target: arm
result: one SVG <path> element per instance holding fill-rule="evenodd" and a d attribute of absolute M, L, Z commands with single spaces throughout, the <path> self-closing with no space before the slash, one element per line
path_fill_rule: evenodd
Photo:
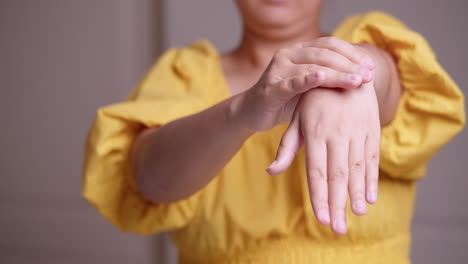
<path fill-rule="evenodd" d="M 146 198 L 154 202 L 173 202 L 184 198 L 197 191 L 207 184 L 224 166 L 237 151 L 245 140 L 254 132 L 268 130 L 281 123 L 290 122 L 300 94 L 314 87 L 333 87 L 356 88 L 368 77 L 370 71 L 358 63 L 364 58 L 349 44 L 338 40 L 320 39 L 314 42 L 306 43 L 278 51 L 257 84 L 248 90 L 200 113 L 171 122 L 158 129 L 151 129 L 141 134 L 134 145 L 132 156 L 132 162 L 138 187 Z M 340 51 L 342 55 L 332 50 Z M 333 47 L 323 48 L 328 45 Z"/>
<path fill-rule="evenodd" d="M 253 133 L 245 129 L 240 125 L 241 121 L 235 113 L 234 107 L 241 98 L 241 94 L 231 98 L 200 113 L 177 120 L 159 128 L 153 128 L 143 131 L 137 139 L 133 148 L 133 157 L 132 161 L 135 172 L 139 189 L 145 197 L 154 202 L 167 202 L 176 201 L 191 194 L 195 191 L 200 189 L 209 182 L 212 178 L 230 159 L 237 151 L 245 140 Z"/>

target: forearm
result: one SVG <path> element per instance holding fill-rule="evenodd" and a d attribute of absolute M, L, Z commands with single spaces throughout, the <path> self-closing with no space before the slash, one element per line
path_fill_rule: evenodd
<path fill-rule="evenodd" d="M 238 150 L 242 144 L 253 132 L 243 129 L 235 108 L 242 96 L 242 94 L 230 98 L 200 113 L 177 120 L 158 128 L 149 129 L 141 134 L 134 145 L 132 161 L 138 187 L 145 197 L 154 202 L 171 202 L 183 199 L 202 188 L 219 172 Z"/>
<path fill-rule="evenodd" d="M 398 71 L 395 63 L 392 57 L 386 52 L 372 45 L 362 43 L 357 45 L 364 49 L 373 59 L 375 66 L 374 84 L 379 105 L 379 110 L 381 125 L 383 126 L 390 123 L 393 119 L 397 108 L 401 93 L 401 84 Z"/>

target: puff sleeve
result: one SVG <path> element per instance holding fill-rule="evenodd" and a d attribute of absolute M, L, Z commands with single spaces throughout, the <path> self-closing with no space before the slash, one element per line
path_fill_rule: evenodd
<path fill-rule="evenodd" d="M 199 193 L 193 195 L 185 200 L 168 204 L 154 204 L 144 199 L 139 193 L 131 170 L 129 158 L 131 147 L 136 136 L 144 127 L 160 126 L 175 119 L 201 111 L 210 106 L 210 101 L 204 95 L 204 90 L 200 88 L 209 85 L 205 74 L 215 58 L 214 50 L 206 43 L 199 43 L 188 48 L 170 50 L 164 54 L 130 96 L 127 101 L 104 107 L 98 110 L 96 118 L 88 136 L 86 144 L 83 185 L 83 195 L 104 217 L 115 225 L 121 230 L 141 234 L 149 234 L 183 227 L 192 219 L 197 207 Z"/>
<path fill-rule="evenodd" d="M 391 177 L 408 180 L 417 180 L 425 175 L 425 166 L 431 157 L 463 128 L 465 122 L 464 103 L 463 95 L 455 83 L 439 64 L 431 48 L 425 39 L 419 34 L 411 30 L 395 18 L 384 13 L 378 12 L 371 12 L 366 14 L 352 17 L 348 19 L 336 29 L 334 35 L 352 43 L 366 42 L 387 51 L 394 59 L 400 74 L 403 91 L 394 120 L 388 125 L 382 128 L 380 169 Z"/>

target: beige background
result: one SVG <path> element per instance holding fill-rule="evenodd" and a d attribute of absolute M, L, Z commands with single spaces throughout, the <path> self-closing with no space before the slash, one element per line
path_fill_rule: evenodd
<path fill-rule="evenodd" d="M 145 238 L 119 232 L 105 221 L 80 197 L 83 140 L 98 106 L 122 100 L 162 49 L 175 45 L 182 45 L 199 38 L 210 38 L 220 50 L 224 51 L 235 45 L 240 35 L 240 24 L 232 0 L 163 1 L 149 0 L 0 0 L 0 122 L 2 129 L 0 140 L 0 173 L 2 181 L 0 188 L 0 263 L 171 263 L 174 258 L 174 249 L 166 250 L 166 237 Z M 468 146 L 468 134 L 464 132 L 439 153 L 429 166 L 428 176 L 420 185 L 413 229 L 414 238 L 412 256 L 414 263 L 466 263 L 468 255 L 468 210 L 466 193 L 468 165 L 465 150 Z M 326 0 L 323 21 L 324 29 L 330 32 L 340 19 L 351 13 L 375 9 L 381 9 L 396 15 L 417 31 L 421 32 L 432 44 L 442 64 L 466 92 L 468 54 L 465 50 L 468 38 L 466 33 L 468 2 L 461 0 L 400 0 L 386 1 L 364 0 Z"/>

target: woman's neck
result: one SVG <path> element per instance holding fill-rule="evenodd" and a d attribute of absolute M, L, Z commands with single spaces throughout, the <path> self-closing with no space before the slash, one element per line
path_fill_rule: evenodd
<path fill-rule="evenodd" d="M 275 52 L 280 49 L 296 43 L 310 41 L 321 36 L 318 24 L 314 26 L 308 26 L 306 30 L 301 30 L 288 34 L 277 34 L 284 37 L 277 37 L 270 35 L 266 35 L 258 34 L 247 28 L 244 28 L 243 35 L 241 42 L 237 49 L 233 50 L 230 55 L 234 56 L 245 66 L 255 68 L 260 68 L 264 69 L 270 61 Z"/>

